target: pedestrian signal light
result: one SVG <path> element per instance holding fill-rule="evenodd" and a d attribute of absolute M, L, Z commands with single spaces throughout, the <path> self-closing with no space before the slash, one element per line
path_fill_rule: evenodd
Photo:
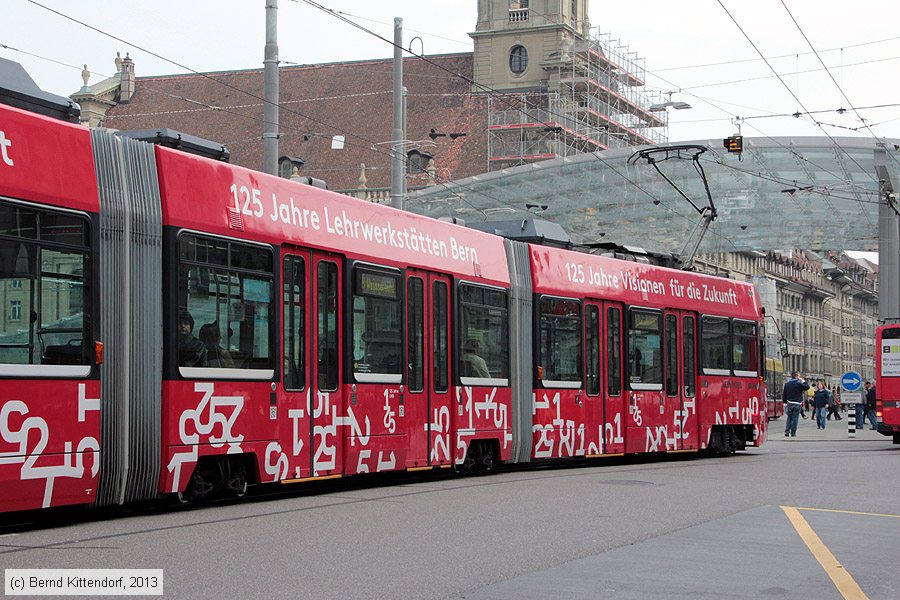
<path fill-rule="evenodd" d="M 738 153 L 742 152 L 742 135 L 733 135 L 728 137 L 723 140 L 724 147 L 728 152 L 733 153 Z"/>

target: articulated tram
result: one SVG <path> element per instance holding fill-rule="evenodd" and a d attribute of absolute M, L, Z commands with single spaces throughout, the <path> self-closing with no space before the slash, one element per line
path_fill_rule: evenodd
<path fill-rule="evenodd" d="M 113 505 L 173 495 L 189 501 L 220 491 L 241 494 L 252 484 L 294 482 L 394 470 L 487 468 L 499 464 L 643 453 L 736 451 L 766 440 L 766 397 L 761 347 L 762 310 L 754 288 L 746 283 L 515 241 L 370 203 L 212 159 L 0 105 L 0 512 L 78 504 Z"/>

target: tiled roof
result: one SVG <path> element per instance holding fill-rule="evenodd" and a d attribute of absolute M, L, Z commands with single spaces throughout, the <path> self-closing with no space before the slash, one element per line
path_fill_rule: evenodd
<path fill-rule="evenodd" d="M 355 189 L 359 186 L 360 164 L 366 164 L 367 188 L 390 187 L 390 144 L 382 144 L 392 138 L 392 60 L 385 59 L 280 68 L 280 111 L 281 131 L 279 155 L 299 157 L 307 161 L 301 173 L 325 180 L 331 189 Z M 262 169 L 263 93 L 264 71 L 252 70 L 136 78 L 135 93 L 129 104 L 112 107 L 103 124 L 114 129 L 142 129 L 166 127 L 225 144 L 231 152 L 231 163 Z M 443 68 L 415 58 L 404 59 L 404 84 L 407 88 L 407 139 L 429 142 L 418 148 L 433 156 L 438 180 L 458 179 L 487 171 L 487 97 L 472 94 L 469 83 L 451 73 L 472 77 L 473 57 L 472 53 L 430 56 L 429 60 Z M 431 127 L 443 132 L 462 132 L 468 134 L 455 140 L 439 136 L 432 147 L 428 134 Z M 331 150 L 332 135 L 346 136 L 343 150 Z M 426 184 L 424 176 L 409 176 L 408 185 Z M 377 143 L 378 151 L 370 150 Z"/>

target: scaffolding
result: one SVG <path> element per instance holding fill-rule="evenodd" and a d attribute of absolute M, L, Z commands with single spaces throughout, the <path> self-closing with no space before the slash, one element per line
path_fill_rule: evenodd
<path fill-rule="evenodd" d="M 597 32 L 574 43 L 572 49 L 557 62 L 543 66 L 547 74 L 547 91 L 496 95 L 489 98 L 488 149 L 488 170 L 496 170 L 537 161 L 614 148 L 664 143 L 668 124 L 666 112 L 651 112 L 650 106 L 666 101 L 662 94 L 646 90 L 644 80 L 646 72 L 643 59 L 607 34 Z"/>

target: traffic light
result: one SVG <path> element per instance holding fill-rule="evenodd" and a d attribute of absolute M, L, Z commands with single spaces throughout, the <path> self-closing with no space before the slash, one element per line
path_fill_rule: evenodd
<path fill-rule="evenodd" d="M 742 153 L 742 135 L 733 135 L 728 137 L 723 140 L 724 148 L 730 153 Z"/>

